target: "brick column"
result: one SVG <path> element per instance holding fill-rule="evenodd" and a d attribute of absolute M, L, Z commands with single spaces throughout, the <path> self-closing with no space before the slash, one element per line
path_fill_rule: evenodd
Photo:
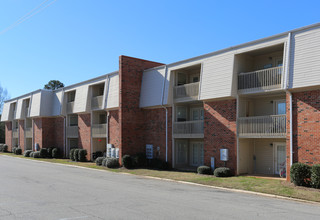
<path fill-rule="evenodd" d="M 87 151 L 87 159 L 90 160 L 91 160 L 91 119 L 91 114 L 89 113 L 85 114 L 79 114 L 78 117 L 79 136 L 78 140 L 79 146 L 77 147 L 88 150 Z"/>
<path fill-rule="evenodd" d="M 6 122 L 5 123 L 5 142 L 8 146 L 8 151 L 11 151 L 12 149 L 12 122 L 10 121 Z"/>
<path fill-rule="evenodd" d="M 24 122 L 26 121 L 22 120 L 19 120 L 18 124 L 19 122 L 19 146 L 21 147 L 22 151 L 25 151 L 25 139 L 24 126 Z"/>

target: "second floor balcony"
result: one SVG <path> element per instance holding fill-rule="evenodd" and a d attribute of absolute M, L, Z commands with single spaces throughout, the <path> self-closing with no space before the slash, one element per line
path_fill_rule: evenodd
<path fill-rule="evenodd" d="M 29 128 L 25 128 L 24 132 L 25 130 L 25 138 L 32 138 L 33 134 L 32 136 L 32 127 L 27 127 Z"/>
<path fill-rule="evenodd" d="M 283 66 L 278 66 L 280 67 L 275 67 L 266 69 L 243 73 L 238 74 L 238 92 L 241 94 L 259 92 L 267 91 L 272 90 L 281 89 L 282 84 L 283 70 L 282 72 Z"/>
<path fill-rule="evenodd" d="M 199 82 L 193 82 L 195 83 L 191 83 L 177 86 L 174 87 L 174 98 L 175 102 L 180 102 L 187 101 L 198 100 L 199 88 Z"/>
<path fill-rule="evenodd" d="M 104 138 L 108 135 L 106 134 L 107 128 L 107 124 L 92 124 L 92 137 L 95 138 Z"/>
<path fill-rule="evenodd" d="M 98 96 L 92 97 L 91 102 L 91 109 L 102 109 L 103 95 Z"/>
<path fill-rule="evenodd" d="M 66 133 L 68 138 L 77 138 L 78 136 L 78 126 L 67 126 Z"/>
<path fill-rule="evenodd" d="M 12 137 L 14 138 L 18 138 L 19 134 L 19 132 L 18 128 L 13 128 L 12 131 Z"/>
<path fill-rule="evenodd" d="M 204 132 L 204 120 L 196 120 L 194 121 L 190 121 L 174 122 L 173 125 L 173 133 L 175 138 L 203 138 Z"/>
<path fill-rule="evenodd" d="M 286 115 L 270 115 L 266 116 L 244 117 L 240 117 L 238 120 L 238 131 L 239 137 L 244 138 L 285 138 L 286 136 Z"/>
<path fill-rule="evenodd" d="M 74 102 L 67 102 L 67 106 L 66 111 L 67 109 L 67 114 L 69 114 L 73 113 L 74 106 Z"/>

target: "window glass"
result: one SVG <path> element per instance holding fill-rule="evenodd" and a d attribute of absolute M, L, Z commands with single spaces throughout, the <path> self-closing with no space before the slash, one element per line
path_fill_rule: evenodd
<path fill-rule="evenodd" d="M 178 107 L 177 108 L 177 119 L 178 123 L 180 121 L 186 121 L 187 119 L 187 111 L 186 107 L 180 107 L 182 106 Z"/>
<path fill-rule="evenodd" d="M 100 114 L 99 117 L 99 124 L 106 124 L 107 123 L 107 119 L 106 121 L 107 118 L 107 115 L 105 114 Z"/>
<path fill-rule="evenodd" d="M 78 115 L 70 115 L 69 118 L 69 126 L 78 126 Z"/>
<path fill-rule="evenodd" d="M 276 110 L 276 114 L 279 115 L 286 114 L 286 105 L 285 101 L 278 101 L 277 103 Z"/>

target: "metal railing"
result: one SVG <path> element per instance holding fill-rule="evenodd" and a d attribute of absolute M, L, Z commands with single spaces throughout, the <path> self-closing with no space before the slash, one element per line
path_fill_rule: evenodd
<path fill-rule="evenodd" d="M 103 96 L 101 95 L 102 96 L 98 96 L 92 97 L 91 102 L 91 109 L 101 109 L 102 107 Z"/>
<path fill-rule="evenodd" d="M 24 129 L 25 133 L 25 137 L 28 138 L 32 138 L 32 127 L 29 127 Z"/>
<path fill-rule="evenodd" d="M 18 138 L 19 135 L 18 130 L 17 128 L 13 128 L 12 133 L 12 137 L 14 138 Z"/>
<path fill-rule="evenodd" d="M 78 137 L 78 126 L 67 126 L 67 127 L 66 131 L 67 137 Z"/>
<path fill-rule="evenodd" d="M 68 115 L 69 113 L 73 113 L 74 106 L 74 102 L 68 102 L 67 104 L 67 109 L 66 107 L 67 110 Z"/>
<path fill-rule="evenodd" d="M 268 90 L 277 89 L 281 88 L 282 78 L 283 73 L 282 71 L 283 67 L 281 66 L 282 67 L 277 67 L 260 70 L 254 71 L 253 72 L 241 73 L 238 76 L 238 90 L 243 93 L 248 92 L 252 92 L 258 90 Z"/>
<path fill-rule="evenodd" d="M 97 137 L 95 138 L 102 137 L 106 137 L 106 132 L 107 124 L 92 124 L 92 137 Z"/>
<path fill-rule="evenodd" d="M 185 85 L 175 86 L 174 89 L 174 98 L 176 99 L 185 98 L 196 99 L 198 98 L 199 90 L 199 82 L 195 82 L 197 83 L 183 84 Z"/>
<path fill-rule="evenodd" d="M 173 125 L 173 133 L 176 134 L 203 134 L 204 132 L 204 121 L 202 120 L 197 120 L 195 121 L 174 122 Z"/>
<path fill-rule="evenodd" d="M 286 135 L 286 115 L 269 115 L 271 116 L 267 116 L 245 117 L 240 117 L 238 120 L 238 129 L 239 136 L 243 136 L 264 137 L 268 136 L 273 137 L 273 136 L 277 137 L 282 136 L 280 137 L 285 137 Z"/>

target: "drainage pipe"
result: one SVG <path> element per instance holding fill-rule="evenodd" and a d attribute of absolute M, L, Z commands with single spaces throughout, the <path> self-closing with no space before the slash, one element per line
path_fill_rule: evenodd
<path fill-rule="evenodd" d="M 168 162 L 168 111 L 167 107 L 164 106 L 163 103 L 164 98 L 165 84 L 167 76 L 167 65 L 165 65 L 165 74 L 163 82 L 162 92 L 161 101 L 161 107 L 165 109 L 166 113 L 166 162 Z"/>

